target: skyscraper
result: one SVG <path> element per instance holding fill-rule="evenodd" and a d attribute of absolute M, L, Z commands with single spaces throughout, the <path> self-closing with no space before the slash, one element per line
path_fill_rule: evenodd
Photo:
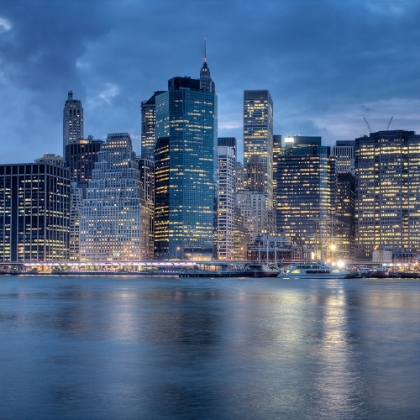
<path fill-rule="evenodd" d="M 333 146 L 332 151 L 333 156 L 335 156 L 337 173 L 352 173 L 354 176 L 354 152 L 355 140 L 337 140 L 335 146 Z"/>
<path fill-rule="evenodd" d="M 157 258 L 163 259 L 185 257 L 210 259 L 214 251 L 214 219 L 216 182 L 217 112 L 217 98 L 214 91 L 214 84 L 208 83 L 210 73 L 205 59 L 203 67 L 207 69 L 206 73 L 206 81 L 184 77 L 176 77 L 168 81 L 168 91 L 156 96 L 156 142 L 155 157 L 156 185 L 155 198 L 156 202 L 155 215 L 155 254 Z"/>
<path fill-rule="evenodd" d="M 367 136 L 355 139 L 356 214 L 356 258 L 371 258 L 373 250 L 383 250 L 388 247 L 410 251 L 420 251 L 420 135 L 416 135 L 414 131 L 394 130 L 374 132 Z"/>
<path fill-rule="evenodd" d="M 30 164 L 16 164 L 0 165 L 0 262 L 38 262 L 67 261 L 68 255 L 70 179 L 68 169 L 56 164 L 44 163 L 32 163 Z"/>
<path fill-rule="evenodd" d="M 211 77 L 210 70 L 208 67 L 207 63 L 206 48 L 206 42 L 205 45 L 204 59 L 202 67 L 200 71 L 200 90 L 204 92 L 207 92 L 215 94 L 215 85 Z"/>
<path fill-rule="evenodd" d="M 157 91 L 146 101 L 142 101 L 141 104 L 142 128 L 141 135 L 141 158 L 149 157 L 153 158 L 156 139 L 155 134 L 155 99 L 157 95 L 164 93 L 164 91 Z"/>
<path fill-rule="evenodd" d="M 145 224 L 149 221 L 144 203 L 137 160 L 132 148 L 131 137 L 126 133 L 108 134 L 106 142 L 101 148 L 93 173 L 81 211 L 80 234 L 80 262 L 140 261 L 146 258 L 146 245 L 149 231 Z"/>
<path fill-rule="evenodd" d="M 83 109 L 81 101 L 73 98 L 73 92 L 69 90 L 68 94 L 68 98 L 65 103 L 63 114 L 63 156 L 65 159 L 66 148 L 67 144 L 71 143 L 84 138 L 84 128 Z"/>
<path fill-rule="evenodd" d="M 258 155 L 263 166 L 264 170 L 264 193 L 267 198 L 267 210 L 273 209 L 273 103 L 270 94 L 268 90 L 244 90 L 244 97 L 244 164 L 245 168 L 250 164 L 252 155 Z"/>
<path fill-rule="evenodd" d="M 68 144 L 65 149 L 65 166 L 69 168 L 70 172 L 71 187 L 70 194 L 70 222 L 69 245 L 69 261 L 79 261 L 80 214 L 83 201 L 86 196 L 86 190 L 88 186 L 88 182 L 92 179 L 92 175 L 95 163 L 97 161 L 99 151 L 104 142 L 101 140 L 94 140 L 92 136 L 89 136 L 88 139 L 80 139 Z"/>
<path fill-rule="evenodd" d="M 309 245 L 316 248 L 318 258 L 325 258 L 327 249 L 331 244 L 331 235 L 332 219 L 335 208 L 336 180 L 335 161 L 331 155 L 329 146 L 308 145 L 286 148 L 285 152 L 279 155 L 276 166 L 277 170 L 275 175 L 276 179 L 277 231 L 289 236 L 300 245 Z"/>
<path fill-rule="evenodd" d="M 218 156 L 218 188 L 217 211 L 217 258 L 221 260 L 233 260 L 235 255 L 235 243 L 234 239 L 235 227 L 235 212 L 236 200 L 235 187 L 236 181 L 235 170 L 236 164 L 235 151 L 233 147 L 225 146 L 218 146 L 217 150 Z"/>

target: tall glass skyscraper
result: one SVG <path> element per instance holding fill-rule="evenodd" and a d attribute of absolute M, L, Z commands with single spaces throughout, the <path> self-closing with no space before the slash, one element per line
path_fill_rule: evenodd
<path fill-rule="evenodd" d="M 73 92 L 69 90 L 68 94 L 68 98 L 65 103 L 63 114 L 63 156 L 65 160 L 66 146 L 73 142 L 84 138 L 84 126 L 83 109 L 81 101 L 73 98 Z"/>
<path fill-rule="evenodd" d="M 215 231 L 214 222 L 217 157 L 216 153 L 217 141 L 217 97 L 214 91 L 214 84 L 209 83 L 210 72 L 205 61 L 203 67 L 207 69 L 204 73 L 206 81 L 184 77 L 176 77 L 168 81 L 168 91 L 156 96 L 156 144 L 155 157 L 156 185 L 155 198 L 156 202 L 155 213 L 155 256 L 160 259 L 177 258 L 210 259 L 214 252 L 214 239 Z"/>
<path fill-rule="evenodd" d="M 147 254 L 146 246 L 149 232 L 146 224 L 148 220 L 144 203 L 137 160 L 132 148 L 131 137 L 126 133 L 109 134 L 106 143 L 102 145 L 92 176 L 81 210 L 80 235 L 80 262 L 140 261 L 144 260 Z"/>
<path fill-rule="evenodd" d="M 244 90 L 244 127 L 244 163 L 245 169 L 251 162 L 251 156 L 258 155 L 264 170 L 264 193 L 267 198 L 267 210 L 273 209 L 273 104 L 269 90 Z M 253 188 L 253 190 L 258 190 L 258 188 Z"/>
<path fill-rule="evenodd" d="M 141 102 L 142 129 L 141 134 L 141 158 L 149 157 L 148 158 L 152 157 L 153 158 L 156 139 L 155 132 L 155 99 L 157 95 L 164 93 L 164 91 L 157 91 L 147 100 Z"/>

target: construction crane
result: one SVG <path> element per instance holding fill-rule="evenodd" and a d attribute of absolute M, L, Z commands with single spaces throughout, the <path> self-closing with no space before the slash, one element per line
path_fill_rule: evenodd
<path fill-rule="evenodd" d="M 363 118 L 368 128 L 370 134 L 372 132 L 369 124 L 366 118 L 364 116 Z"/>
<path fill-rule="evenodd" d="M 389 128 L 393 119 L 393 115 L 390 119 L 386 130 L 388 131 Z"/>

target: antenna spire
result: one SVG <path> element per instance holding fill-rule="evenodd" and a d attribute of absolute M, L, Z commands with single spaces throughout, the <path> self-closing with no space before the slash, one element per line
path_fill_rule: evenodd
<path fill-rule="evenodd" d="M 207 60 L 206 53 L 206 38 L 204 38 L 204 62 L 208 61 Z"/>

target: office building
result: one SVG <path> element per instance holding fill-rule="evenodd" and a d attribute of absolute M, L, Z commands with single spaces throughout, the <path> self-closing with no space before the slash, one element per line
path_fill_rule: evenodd
<path fill-rule="evenodd" d="M 74 141 L 66 146 L 65 155 L 65 166 L 69 168 L 71 180 L 78 183 L 88 183 L 92 178 L 92 173 L 98 158 L 98 154 L 104 142 L 101 140 L 94 140 L 92 136 L 88 136 L 88 139 L 79 139 Z"/>
<path fill-rule="evenodd" d="M 88 136 L 88 139 L 79 139 L 66 145 L 65 158 L 65 165 L 70 171 L 71 188 L 70 193 L 70 222 L 69 245 L 69 260 L 73 262 L 79 261 L 80 222 L 81 212 L 81 207 L 86 194 L 88 183 L 92 178 L 93 169 L 98 158 L 99 151 L 104 142 L 101 140 L 94 140 L 92 136 Z"/>
<path fill-rule="evenodd" d="M 73 98 L 73 93 L 71 90 L 68 94 L 68 98 L 65 103 L 63 114 L 63 156 L 65 160 L 66 146 L 71 143 L 84 138 L 84 124 L 83 109 L 81 101 Z"/>
<path fill-rule="evenodd" d="M 351 172 L 345 173 L 337 173 L 337 189 L 336 206 L 332 235 L 332 242 L 330 248 L 331 259 L 347 261 L 352 261 L 355 254 L 355 177 Z"/>
<path fill-rule="evenodd" d="M 245 189 L 246 185 L 246 179 L 244 167 L 242 163 L 241 162 L 237 162 L 236 165 L 236 192 Z"/>
<path fill-rule="evenodd" d="M 156 139 L 155 134 L 155 99 L 157 95 L 164 93 L 164 91 L 157 91 L 147 100 L 141 102 L 142 129 L 141 132 L 141 157 L 153 158 Z"/>
<path fill-rule="evenodd" d="M 264 169 L 264 193 L 267 198 L 267 210 L 273 209 L 273 103 L 270 94 L 268 90 L 244 90 L 244 124 L 243 128 L 244 132 L 244 163 L 245 169 L 251 162 L 251 156 L 259 156 Z M 258 191 L 257 186 L 252 190 Z"/>
<path fill-rule="evenodd" d="M 246 227 L 248 231 L 249 238 L 251 242 L 255 241 L 258 236 L 263 233 L 267 233 L 267 197 L 261 192 L 249 190 L 242 190 L 237 192 L 236 199 L 237 206 L 240 210 Z"/>
<path fill-rule="evenodd" d="M 218 190 L 217 209 L 217 230 L 216 232 L 217 240 L 216 244 L 217 248 L 217 258 L 220 260 L 233 260 L 235 255 L 234 224 L 234 212 L 236 204 L 235 185 L 236 184 L 235 173 L 236 161 L 234 148 L 227 146 L 218 146 L 217 152 L 218 166 Z"/>
<path fill-rule="evenodd" d="M 332 154 L 335 158 L 336 162 L 336 169 L 337 173 L 351 173 L 354 175 L 355 168 L 354 170 L 354 152 L 355 140 L 337 140 L 335 145 L 332 149 Z"/>
<path fill-rule="evenodd" d="M 335 162 L 330 152 L 330 147 L 315 145 L 300 145 L 296 147 L 287 147 L 287 142 L 284 154 L 280 154 L 277 161 L 276 180 L 277 232 L 282 232 L 297 244 L 314 247 L 318 258 L 326 258 L 328 249 L 331 244 L 331 232 L 335 208 L 336 181 Z"/>
<path fill-rule="evenodd" d="M 149 220 L 148 219 L 147 225 L 149 229 L 146 246 L 147 250 L 147 259 L 151 261 L 154 257 L 154 224 L 155 202 L 155 167 L 154 156 L 138 157 L 138 161 L 140 173 L 140 178 L 142 189 L 144 193 L 144 202 L 146 207 Z"/>
<path fill-rule="evenodd" d="M 374 250 L 382 251 L 386 248 L 401 249 L 408 251 L 420 251 L 420 136 L 413 131 L 395 130 L 374 132 L 367 136 L 355 139 L 356 216 L 356 259 L 370 259 Z"/>
<path fill-rule="evenodd" d="M 0 165 L 0 262 L 52 262 L 67 261 L 68 257 L 69 233 L 69 200 L 70 188 L 69 171 L 62 166 L 46 163 L 32 163 L 28 164 L 16 164 Z"/>
<path fill-rule="evenodd" d="M 104 262 L 142 261 L 147 257 L 146 246 L 148 235 L 148 229 L 146 225 L 148 220 L 147 210 L 144 203 L 137 160 L 132 148 L 131 137 L 126 133 L 108 134 L 106 142 L 101 147 L 92 175 L 81 210 L 80 231 L 80 262 Z"/>
<path fill-rule="evenodd" d="M 217 140 L 217 98 L 214 92 L 214 86 L 201 80 L 184 77 L 176 77 L 168 81 L 168 91 L 156 96 L 156 125 L 155 174 L 156 178 L 155 203 L 155 256 L 160 259 L 184 258 L 201 259 L 209 259 L 213 257 L 215 232 L 214 219 L 215 211 L 217 158 L 216 154 Z"/>
<path fill-rule="evenodd" d="M 233 149 L 235 161 L 237 160 L 237 141 L 235 137 L 218 137 L 218 146 L 227 146 Z"/>

